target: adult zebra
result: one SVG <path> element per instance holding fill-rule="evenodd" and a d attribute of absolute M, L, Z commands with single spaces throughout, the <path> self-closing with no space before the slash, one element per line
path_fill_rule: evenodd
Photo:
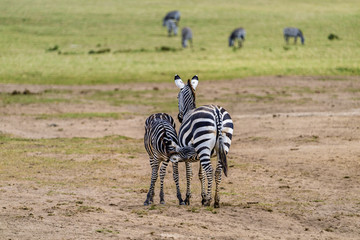
<path fill-rule="evenodd" d="M 288 44 L 289 39 L 290 37 L 294 37 L 294 43 L 295 45 L 297 41 L 297 37 L 300 37 L 302 45 L 303 43 L 304 45 L 305 39 L 301 30 L 297 28 L 291 27 L 286 27 L 288 28 L 284 28 L 283 31 L 284 38 L 287 44 Z"/>
<path fill-rule="evenodd" d="M 213 170 L 210 159 L 216 151 L 217 159 L 217 164 L 215 172 L 215 181 L 216 183 L 214 207 L 220 207 L 219 187 L 221 180 L 221 170 L 227 177 L 227 161 L 226 156 L 230 148 L 233 131 L 233 123 L 229 114 L 224 108 L 214 105 L 206 105 L 196 108 L 195 99 L 195 90 L 198 84 L 198 77 L 194 76 L 191 81 L 189 79 L 186 86 L 179 76 L 175 74 L 175 83 L 180 89 L 178 96 L 178 105 L 179 111 L 178 118 L 181 124 L 179 132 L 179 144 L 182 148 L 186 146 L 195 148 L 198 158 L 200 161 L 199 178 L 202 182 L 201 186 L 202 204 L 206 206 L 210 205 L 212 198 L 212 192 Z M 187 189 L 185 203 L 190 204 L 191 193 L 190 188 L 191 172 L 190 161 L 186 161 Z M 205 193 L 205 174 L 208 181 L 207 193 Z"/>
<path fill-rule="evenodd" d="M 191 42 L 190 43 L 190 47 L 192 48 L 192 40 L 193 36 L 192 31 L 189 27 L 184 27 L 182 30 L 182 47 L 185 48 L 187 47 L 187 41 Z"/>
<path fill-rule="evenodd" d="M 188 147 L 179 148 L 178 140 L 175 128 L 175 123 L 172 117 L 165 113 L 156 113 L 158 114 L 153 114 L 148 117 L 145 122 L 145 126 L 144 145 L 150 159 L 150 165 L 152 169 L 151 182 L 149 190 L 144 205 L 148 205 L 153 203 L 153 199 L 155 187 L 155 183 L 157 179 L 159 167 L 162 161 L 162 164 L 160 170 L 160 203 L 165 204 L 163 186 L 164 178 L 166 173 L 166 169 L 170 159 L 173 163 L 173 177 L 176 185 L 177 193 L 177 197 L 181 206 L 185 204 L 181 196 L 179 185 L 178 166 L 177 162 L 186 160 L 197 157 L 194 148 Z"/>
<path fill-rule="evenodd" d="M 229 37 L 229 47 L 234 46 L 235 41 L 237 40 L 238 42 L 238 47 L 241 48 L 242 46 L 242 44 L 245 40 L 245 36 L 246 34 L 245 29 L 240 27 L 241 28 L 234 29 Z"/>

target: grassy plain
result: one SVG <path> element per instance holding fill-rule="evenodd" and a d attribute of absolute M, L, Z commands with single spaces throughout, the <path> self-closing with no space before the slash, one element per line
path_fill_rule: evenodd
<path fill-rule="evenodd" d="M 288 1 L 284 0 L 268 1 L 262 0 L 228 1 L 171 1 L 93 0 L 56 0 L 52 1 L 40 0 L 3 0 L 0 4 L 0 83 L 63 84 L 90 84 L 140 82 L 168 82 L 176 72 L 186 79 L 195 74 L 206 80 L 232 79 L 249 76 L 272 75 L 360 75 L 360 21 L 360 8 L 357 0 Z M 169 38 L 161 23 L 162 18 L 166 12 L 175 9 L 181 10 L 182 16 L 179 27 L 190 26 L 194 33 L 194 48 L 182 50 L 180 43 L 180 36 Z M 303 30 L 306 40 L 305 45 L 285 45 L 282 34 L 282 29 L 287 26 L 296 26 Z M 227 39 L 231 31 L 240 25 L 247 30 L 246 42 L 241 50 L 227 47 Z M 110 48 L 110 52 L 102 54 L 88 54 L 92 50 L 96 51 Z M 329 41 L 326 37 L 331 33 L 338 35 L 340 40 Z M 165 45 L 173 51 L 164 51 L 158 50 Z"/>

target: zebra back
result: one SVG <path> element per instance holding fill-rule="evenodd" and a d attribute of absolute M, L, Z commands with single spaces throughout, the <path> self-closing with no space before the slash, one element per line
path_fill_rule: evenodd
<path fill-rule="evenodd" d="M 164 120 L 170 123 L 173 127 L 175 129 L 176 127 L 174 119 L 169 115 L 166 113 L 157 113 L 149 116 L 145 121 L 145 127 L 150 125 L 150 123 L 156 120 Z"/>
<path fill-rule="evenodd" d="M 232 33 L 231 32 L 230 38 L 233 39 L 239 38 L 244 39 L 246 34 L 245 29 L 240 27 L 240 28 L 235 29 Z"/>
<path fill-rule="evenodd" d="M 288 28 L 284 28 L 283 32 L 284 36 L 288 36 L 292 37 L 301 36 L 302 34 L 301 30 L 297 28 L 291 27 L 286 27 Z"/>

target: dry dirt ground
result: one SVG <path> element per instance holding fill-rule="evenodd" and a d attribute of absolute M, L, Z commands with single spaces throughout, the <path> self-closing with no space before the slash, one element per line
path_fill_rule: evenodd
<path fill-rule="evenodd" d="M 199 183 L 197 176 L 198 164 L 193 164 L 192 199 L 190 206 L 177 206 L 171 166 L 167 171 L 165 182 L 165 205 L 160 205 L 158 196 L 159 184 L 156 188 L 155 205 L 143 206 L 150 179 L 150 168 L 145 150 L 142 146 L 143 124 L 147 116 L 157 110 L 153 106 L 133 103 L 114 105 L 107 101 L 98 100 L 36 103 L 25 104 L 19 103 L 0 105 L 0 133 L 23 138 L 39 139 L 56 138 L 64 139 L 76 137 L 99 138 L 110 135 L 129 136 L 140 150 L 128 157 L 116 151 L 106 156 L 118 167 L 111 169 L 93 169 L 89 172 L 69 172 L 62 170 L 53 175 L 38 171 L 39 177 L 51 181 L 80 178 L 86 173 L 105 180 L 105 185 L 92 180 L 85 184 L 46 184 L 27 179 L 10 178 L 6 169 L 1 170 L 0 180 L 0 239 L 360 239 L 360 77 L 283 77 L 261 77 L 232 80 L 200 82 L 197 89 L 197 104 L 214 103 L 225 107 L 230 113 L 234 121 L 234 134 L 229 156 L 229 174 L 221 182 L 221 208 L 202 207 L 200 202 Z M 34 94 L 50 90 L 61 90 L 63 98 L 75 99 L 92 91 L 130 90 L 149 91 L 140 97 L 155 98 L 150 92 L 161 92 L 165 101 L 176 100 L 177 90 L 173 83 L 163 84 L 137 84 L 90 86 L 44 86 L 0 84 L 0 93 L 10 95 L 16 90 L 22 93 L 27 89 Z M 41 114 L 86 113 L 109 113 L 126 111 L 126 116 L 118 118 L 38 118 Z M 83 161 L 90 164 L 96 157 L 101 160 L 105 156 L 84 154 L 71 155 L 72 161 Z M 185 193 L 184 169 L 181 165 L 181 189 Z M 68 156 L 53 153 L 54 158 L 66 161 Z M 173 109 L 170 113 L 175 117 L 178 109 Z M 40 149 L 35 154 L 44 155 Z"/>

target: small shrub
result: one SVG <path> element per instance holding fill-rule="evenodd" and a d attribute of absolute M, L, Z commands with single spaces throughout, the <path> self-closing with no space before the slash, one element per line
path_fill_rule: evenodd
<path fill-rule="evenodd" d="M 340 40 L 340 38 L 335 34 L 332 33 L 328 35 L 328 39 L 332 41 L 333 40 Z"/>
<path fill-rule="evenodd" d="M 102 48 L 104 49 L 95 50 L 91 50 L 87 53 L 92 54 L 102 54 L 111 52 L 111 49 L 109 48 Z"/>

